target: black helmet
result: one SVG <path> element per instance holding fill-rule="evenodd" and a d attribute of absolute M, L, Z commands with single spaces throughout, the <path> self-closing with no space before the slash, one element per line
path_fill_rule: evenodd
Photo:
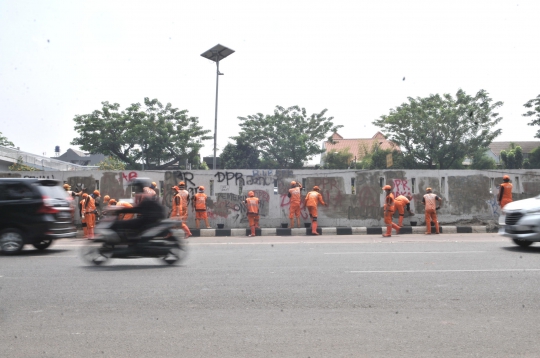
<path fill-rule="evenodd" d="M 146 178 L 139 178 L 135 179 L 128 184 L 128 186 L 132 186 L 135 193 L 143 193 L 143 188 L 145 187 L 149 187 L 151 186 L 151 182 L 150 179 Z"/>

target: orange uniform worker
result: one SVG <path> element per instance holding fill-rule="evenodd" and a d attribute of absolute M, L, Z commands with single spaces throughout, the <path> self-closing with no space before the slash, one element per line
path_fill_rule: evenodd
<path fill-rule="evenodd" d="M 304 203 L 308 210 L 311 218 L 311 226 L 313 235 L 319 235 L 317 231 L 318 224 L 317 220 L 318 216 L 317 204 L 320 203 L 325 206 L 328 205 L 324 201 L 322 196 L 319 191 L 321 190 L 318 186 L 314 186 L 312 191 L 311 191 L 306 195 Z"/>
<path fill-rule="evenodd" d="M 251 231 L 250 237 L 256 236 L 256 228 L 259 227 L 259 221 L 260 217 L 259 214 L 260 204 L 259 200 L 255 195 L 253 191 L 248 191 L 248 197 L 245 201 L 247 209 L 247 214 Z"/>
<path fill-rule="evenodd" d="M 499 190 L 498 198 L 497 201 L 498 201 L 501 208 L 502 209 L 507 204 L 513 201 L 512 198 L 512 192 L 513 186 L 510 182 L 510 178 L 508 175 L 504 175 L 503 178 L 503 183 L 501 183 Z"/>
<path fill-rule="evenodd" d="M 95 203 L 95 199 L 90 195 L 86 195 L 86 197 L 83 195 L 84 198 L 82 206 L 83 214 L 86 220 L 87 234 L 88 239 L 94 239 L 94 230 L 96 219 L 96 214 L 97 212 Z"/>
<path fill-rule="evenodd" d="M 133 205 L 127 202 L 120 201 L 118 202 L 114 199 L 110 199 L 108 202 L 108 206 L 112 206 L 128 208 L 132 208 L 134 206 Z M 121 220 L 129 220 L 133 218 L 135 214 L 129 213 L 124 213 L 117 216 Z"/>
<path fill-rule="evenodd" d="M 395 210 L 395 203 L 394 194 L 392 193 L 392 189 L 390 185 L 386 185 L 382 188 L 386 193 L 385 203 L 383 208 L 384 210 L 384 223 L 386 224 L 387 232 L 381 236 L 386 237 L 390 237 L 391 235 L 392 228 L 396 230 L 396 235 L 399 234 L 400 228 L 397 224 L 393 223 L 392 218 L 394 214 Z"/>
<path fill-rule="evenodd" d="M 190 200 L 189 193 L 186 189 L 185 186 L 185 182 L 181 181 L 178 185 L 179 189 L 179 193 L 181 197 L 182 201 L 181 214 L 182 221 L 187 225 L 188 215 L 188 207 Z"/>
<path fill-rule="evenodd" d="M 88 231 L 86 221 L 86 217 L 84 214 L 83 206 L 85 202 L 86 197 L 88 197 L 88 195 L 87 193 L 83 193 L 81 196 L 82 198 L 79 203 L 79 212 L 81 219 L 81 224 L 83 231 L 84 237 L 87 238 L 88 236 Z"/>
<path fill-rule="evenodd" d="M 185 232 L 185 239 L 189 238 L 192 234 L 187 226 L 182 219 L 182 209 L 183 205 L 179 187 L 175 186 L 171 189 L 175 192 L 172 201 L 172 205 L 171 218 L 180 221 L 182 230 Z"/>
<path fill-rule="evenodd" d="M 155 191 L 152 187 L 154 186 L 155 182 L 152 182 L 152 185 L 149 187 L 144 187 L 143 189 L 143 193 L 150 196 L 156 197 L 156 195 L 157 195 Z"/>
<path fill-rule="evenodd" d="M 298 227 L 300 227 L 300 216 L 301 212 L 300 208 L 301 204 L 301 185 L 295 181 L 291 181 L 291 188 L 289 189 L 288 196 L 290 199 L 290 210 L 289 214 L 290 224 L 290 228 L 294 228 L 294 217 L 296 217 Z"/>
<path fill-rule="evenodd" d="M 431 222 L 433 221 L 435 224 L 436 234 L 440 233 L 438 221 L 436 211 L 438 209 L 437 202 L 442 203 L 442 199 L 437 196 L 436 194 L 432 193 L 432 190 L 429 186 L 426 190 L 427 194 L 424 195 L 422 202 L 425 206 L 425 212 L 426 230 L 425 234 L 427 235 L 431 234 Z"/>
<path fill-rule="evenodd" d="M 395 207 L 399 213 L 399 217 L 398 226 L 401 227 L 403 226 L 403 223 L 405 208 L 407 211 L 410 215 L 414 215 L 414 214 L 410 209 L 410 201 L 413 198 L 409 195 L 405 196 L 401 195 L 396 198 L 395 199 Z"/>
<path fill-rule="evenodd" d="M 211 228 L 208 221 L 207 212 L 207 196 L 204 192 L 204 186 L 198 186 L 198 192 L 194 196 L 192 204 L 195 209 L 196 213 L 196 228 L 199 229 L 200 225 L 198 220 L 204 219 L 207 229 Z"/>

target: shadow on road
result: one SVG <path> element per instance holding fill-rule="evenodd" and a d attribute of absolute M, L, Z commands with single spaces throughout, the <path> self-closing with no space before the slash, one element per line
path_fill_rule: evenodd
<path fill-rule="evenodd" d="M 70 251 L 69 250 L 61 249 L 49 249 L 43 250 L 33 249 L 35 250 L 30 249 L 28 250 L 24 250 L 17 254 L 13 255 L 7 255 L 3 253 L 0 250 L 0 256 L 7 258 L 10 257 L 17 258 L 15 257 L 36 256 L 48 256 L 66 252 Z"/>
<path fill-rule="evenodd" d="M 83 269 L 90 271 L 116 271 L 139 270 L 158 269 L 175 268 L 173 267 L 179 268 L 184 266 L 180 265 L 164 265 L 166 264 L 160 265 L 115 265 L 111 263 L 107 265 L 101 266 L 90 265 L 86 266 L 82 266 Z"/>
<path fill-rule="evenodd" d="M 507 247 L 502 247 L 501 249 L 512 252 L 520 253 L 539 254 L 540 254 L 540 246 L 536 247 L 534 246 L 526 247 L 514 246 L 511 246 Z"/>

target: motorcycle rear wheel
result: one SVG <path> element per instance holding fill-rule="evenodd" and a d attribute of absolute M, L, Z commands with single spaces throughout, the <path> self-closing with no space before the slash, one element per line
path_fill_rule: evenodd
<path fill-rule="evenodd" d="M 81 247 L 81 258 L 86 262 L 98 266 L 105 264 L 109 260 L 110 256 L 109 254 L 108 256 L 105 248 L 92 245 L 92 246 Z"/>

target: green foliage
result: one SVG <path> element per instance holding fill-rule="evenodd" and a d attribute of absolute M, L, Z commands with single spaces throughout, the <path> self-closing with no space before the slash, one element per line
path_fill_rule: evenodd
<path fill-rule="evenodd" d="M 472 158 L 471 169 L 482 170 L 496 169 L 497 165 L 494 159 L 490 157 L 486 154 L 487 148 L 480 148 L 473 154 Z"/>
<path fill-rule="evenodd" d="M 540 147 L 536 147 L 538 148 L 533 149 L 529 155 L 528 161 L 531 169 L 540 169 Z"/>
<path fill-rule="evenodd" d="M 22 156 L 19 156 L 17 160 L 17 162 L 7 168 L 11 171 L 37 171 L 39 170 L 33 167 L 23 164 Z"/>
<path fill-rule="evenodd" d="M 526 103 L 523 106 L 529 109 L 525 114 L 524 112 L 523 116 L 532 118 L 531 122 L 528 123 L 529 126 L 535 126 L 540 125 L 540 96 L 539 94 L 536 98 L 530 100 Z M 535 135 L 536 138 L 540 138 L 540 131 L 539 129 Z"/>
<path fill-rule="evenodd" d="M 125 163 L 129 167 L 134 168 L 143 163 L 145 169 L 164 169 L 171 165 L 183 162 L 187 159 L 192 161 L 202 147 L 202 141 L 213 138 L 206 135 L 211 130 L 204 130 L 198 124 L 198 118 L 189 116 L 187 110 L 178 110 L 169 103 L 164 106 L 156 99 L 150 100 L 147 96 L 144 100 L 145 109 L 138 103 L 134 103 L 123 111 L 119 111 L 120 105 L 116 103 L 102 102 L 102 108 L 89 114 L 75 116 L 75 130 L 79 135 L 70 143 L 80 146 L 82 150 L 113 156 Z"/>
<path fill-rule="evenodd" d="M 512 142 L 508 150 L 502 150 L 500 154 L 502 163 L 505 169 L 523 169 L 523 154 L 521 146 L 516 146 Z"/>
<path fill-rule="evenodd" d="M 252 143 L 261 154 L 262 165 L 277 165 L 277 168 L 302 168 L 305 161 L 310 160 L 316 155 L 321 154 L 326 150 L 321 148 L 320 143 L 328 133 L 333 133 L 343 126 L 333 124 L 333 117 L 325 117 L 326 109 L 317 114 L 307 115 L 306 110 L 297 106 L 286 108 L 277 105 L 273 114 L 264 115 L 260 113 L 244 117 L 239 117 L 241 130 L 238 136 L 232 139 L 240 139 L 245 142 Z M 273 167 L 264 167 L 270 169 Z"/>
<path fill-rule="evenodd" d="M 2 135 L 2 132 L 0 132 L 0 146 L 10 147 L 14 147 L 14 146 L 13 142 L 9 141 L 7 138 Z"/>
<path fill-rule="evenodd" d="M 201 161 L 203 162 L 200 162 L 199 169 L 202 170 L 209 170 L 209 168 L 206 162 L 205 161 Z"/>
<path fill-rule="evenodd" d="M 381 128 L 390 138 L 395 143 L 418 162 L 426 165 L 428 169 L 440 168 L 445 169 L 453 167 L 454 163 L 462 161 L 466 157 L 471 157 L 478 147 L 486 147 L 501 133 L 500 129 L 492 130 L 503 118 L 493 111 L 502 106 L 502 102 L 493 102 L 486 91 L 481 90 L 474 96 L 467 95 L 461 88 L 456 94 L 455 98 L 449 94 L 439 95 L 431 95 L 425 98 L 408 98 L 409 103 L 405 103 L 391 110 L 389 115 L 384 115 L 372 123 Z"/>
<path fill-rule="evenodd" d="M 115 157 L 111 156 L 109 156 L 102 161 L 98 163 L 99 170 L 125 170 L 127 165 Z"/>
<path fill-rule="evenodd" d="M 324 156 L 324 169 L 347 169 L 351 167 L 351 162 L 353 158 L 353 154 L 350 153 L 348 148 L 339 151 L 331 152 L 327 152 Z"/>
<path fill-rule="evenodd" d="M 236 144 L 227 143 L 220 156 L 220 161 L 222 169 L 254 169 L 259 168 L 260 163 L 259 156 L 259 151 L 251 144 L 240 138 L 236 138 Z"/>

